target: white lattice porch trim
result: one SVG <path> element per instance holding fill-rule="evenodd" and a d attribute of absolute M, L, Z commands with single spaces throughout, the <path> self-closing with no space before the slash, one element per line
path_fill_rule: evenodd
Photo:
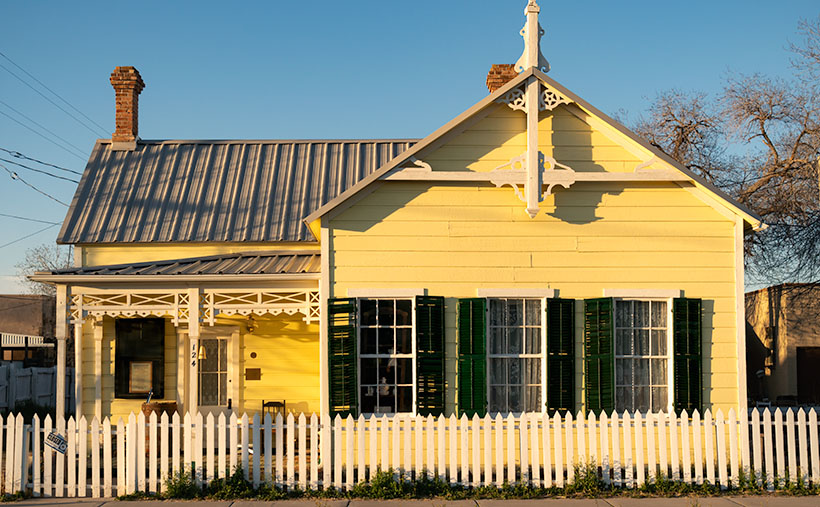
<path fill-rule="evenodd" d="M 72 323 L 81 323 L 86 316 L 100 317 L 104 316 L 117 317 L 151 316 L 164 317 L 169 316 L 175 326 L 184 323 L 188 323 L 191 315 L 189 304 L 189 297 L 186 290 L 160 291 L 141 290 L 137 291 L 114 291 L 98 293 L 87 293 L 73 294 L 71 298 L 70 315 Z"/>
<path fill-rule="evenodd" d="M 319 322 L 321 307 L 318 289 L 269 289 L 265 290 L 217 289 L 204 289 L 202 303 L 203 321 L 210 325 L 214 325 L 217 314 L 229 315 L 262 315 L 266 314 L 279 315 L 283 313 L 287 315 L 302 314 L 306 323 Z"/>

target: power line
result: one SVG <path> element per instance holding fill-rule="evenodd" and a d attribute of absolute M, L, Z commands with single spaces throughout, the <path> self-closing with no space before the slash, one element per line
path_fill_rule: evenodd
<path fill-rule="evenodd" d="M 85 160 L 85 158 L 78 155 L 61 144 L 47 137 L 21 122 L 1 110 L 0 113 L 15 122 L 37 135 L 58 147 L 81 160 Z"/>
<path fill-rule="evenodd" d="M 49 176 L 53 178 L 59 179 L 75 183 L 79 183 L 80 181 L 69 178 L 54 174 L 47 171 L 42 170 L 30 167 L 23 164 L 0 157 L 0 161 L 3 161 L 23 168 L 29 170 Z"/>
<path fill-rule="evenodd" d="M 43 232 L 51 228 L 55 227 L 56 224 L 52 225 L 49 225 L 44 228 L 32 233 L 22 237 L 16 239 L 0 246 L 0 249 L 4 248 L 11 245 L 29 238 L 35 235 Z"/>
<path fill-rule="evenodd" d="M 5 70 L 21 82 L 43 98 L 66 114 L 95 135 L 100 135 L 99 131 L 96 132 L 84 122 L 45 95 L 12 71 L 0 63 L 0 68 Z M 100 137 L 105 137 L 105 133 Z"/>
<path fill-rule="evenodd" d="M 0 147 L 0 151 L 5 152 L 16 158 L 20 158 L 24 159 L 38 163 L 42 165 L 48 166 L 64 171 L 78 175 L 82 176 L 83 173 L 75 170 L 69 169 L 53 164 L 42 161 L 25 155 L 17 151 L 9 150 L 5 148 Z"/>
<path fill-rule="evenodd" d="M 36 82 L 78 113 L 105 132 L 106 128 L 97 123 L 54 91 L 47 86 L 34 76 L 12 60 L 6 55 L 0 52 L 0 55 Z"/>
<path fill-rule="evenodd" d="M 24 303 L 9 307 L 4 308 L 0 308 L 0 312 L 8 311 L 14 309 L 29 306 L 36 304 L 40 304 L 40 301 L 33 301 L 25 303 Z"/>
<path fill-rule="evenodd" d="M 70 142 L 36 121 L 26 115 L 8 104 L 0 99 L 0 103 L 24 118 L 31 122 L 50 134 L 59 139 L 79 152 L 84 153 L 82 149 L 75 145 Z"/>
<path fill-rule="evenodd" d="M 0 167 L 7 171 L 13 180 L 17 180 L 23 183 L 27 186 L 39 193 L 60 204 L 64 206 L 69 207 L 69 205 L 56 198 L 49 194 L 39 189 L 38 188 L 22 179 L 16 172 L 10 170 L 6 167 L 0 163 Z"/>
<path fill-rule="evenodd" d="M 42 223 L 46 224 L 59 225 L 59 222 L 46 221 L 42 220 L 19 216 L 10 214 L 0 213 L 0 216 L 5 217 L 34 222 Z"/>

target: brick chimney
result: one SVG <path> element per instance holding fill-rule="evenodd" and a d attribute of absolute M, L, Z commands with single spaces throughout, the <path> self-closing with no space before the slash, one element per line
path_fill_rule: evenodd
<path fill-rule="evenodd" d="M 115 131 L 112 135 L 112 149 L 127 150 L 135 150 L 138 138 L 138 98 L 145 85 L 137 69 L 131 66 L 115 67 L 110 77 L 110 81 L 115 91 L 115 122 L 116 126 Z"/>
<path fill-rule="evenodd" d="M 514 64 L 493 64 L 487 76 L 486 83 L 488 89 L 490 93 L 493 93 L 519 74 L 514 69 Z"/>

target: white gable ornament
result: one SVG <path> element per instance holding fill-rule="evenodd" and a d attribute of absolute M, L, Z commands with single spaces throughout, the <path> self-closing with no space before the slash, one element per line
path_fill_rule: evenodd
<path fill-rule="evenodd" d="M 539 151 L 538 132 L 539 111 L 547 109 L 552 109 L 561 103 L 569 103 L 567 99 L 549 89 L 542 93 L 540 81 L 532 75 L 527 81 L 525 91 L 520 94 L 512 94 L 508 103 L 513 109 L 525 110 L 527 117 L 527 151 L 523 156 L 512 159 L 509 164 L 513 171 L 505 171 L 495 168 L 492 181 L 498 186 L 510 184 L 521 199 L 521 193 L 517 184 L 507 180 L 520 178 L 520 171 L 514 171 L 515 166 L 520 166 L 525 172 L 523 199 L 526 203 L 526 212 L 533 219 L 540 210 L 540 204 L 557 184 L 567 189 L 575 180 L 575 173 L 570 167 L 557 163 L 552 157 L 548 157 Z M 549 65 L 540 50 L 540 39 L 544 32 L 537 19 L 540 9 L 535 0 L 529 0 L 525 9 L 526 23 L 521 32 L 524 42 L 524 50 L 514 68 L 520 73 L 533 67 L 544 72 L 549 72 Z M 542 184 L 547 184 L 547 191 L 542 193 Z M 549 163 L 549 169 L 545 168 L 545 161 Z"/>

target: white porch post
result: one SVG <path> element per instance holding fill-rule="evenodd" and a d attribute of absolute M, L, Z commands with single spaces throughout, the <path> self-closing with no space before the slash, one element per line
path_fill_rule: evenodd
<path fill-rule="evenodd" d="M 65 398 L 66 388 L 65 384 L 66 376 L 66 341 L 68 329 L 67 314 L 68 285 L 58 284 L 56 298 L 56 320 L 55 335 L 57 343 L 57 362 L 56 385 L 56 421 L 64 420 L 65 414 Z"/>
<path fill-rule="evenodd" d="M 198 411 L 198 358 L 200 331 L 200 296 L 198 288 L 188 289 L 189 299 L 188 332 L 190 344 L 189 355 L 188 360 L 190 365 L 189 374 L 189 406 L 187 411 L 193 415 Z"/>
<path fill-rule="evenodd" d="M 95 408 L 94 413 L 98 420 L 102 421 L 102 377 L 103 373 L 102 368 L 102 346 L 104 334 L 103 321 L 103 317 L 99 317 L 93 321 L 94 337 L 94 364 L 95 386 Z"/>
<path fill-rule="evenodd" d="M 323 415 L 329 413 L 329 395 L 328 348 L 327 344 L 328 328 L 327 303 L 329 297 L 330 279 L 330 239 L 329 230 L 325 223 L 325 219 L 323 217 L 320 235 L 321 263 L 321 274 L 319 291 L 320 295 L 320 326 L 319 349 L 320 375 L 320 414 Z"/>
<path fill-rule="evenodd" d="M 78 320 L 74 324 L 75 380 L 74 383 L 75 405 L 75 419 L 79 419 L 82 414 L 83 390 L 82 343 L 83 333 L 82 324 L 82 320 Z"/>

